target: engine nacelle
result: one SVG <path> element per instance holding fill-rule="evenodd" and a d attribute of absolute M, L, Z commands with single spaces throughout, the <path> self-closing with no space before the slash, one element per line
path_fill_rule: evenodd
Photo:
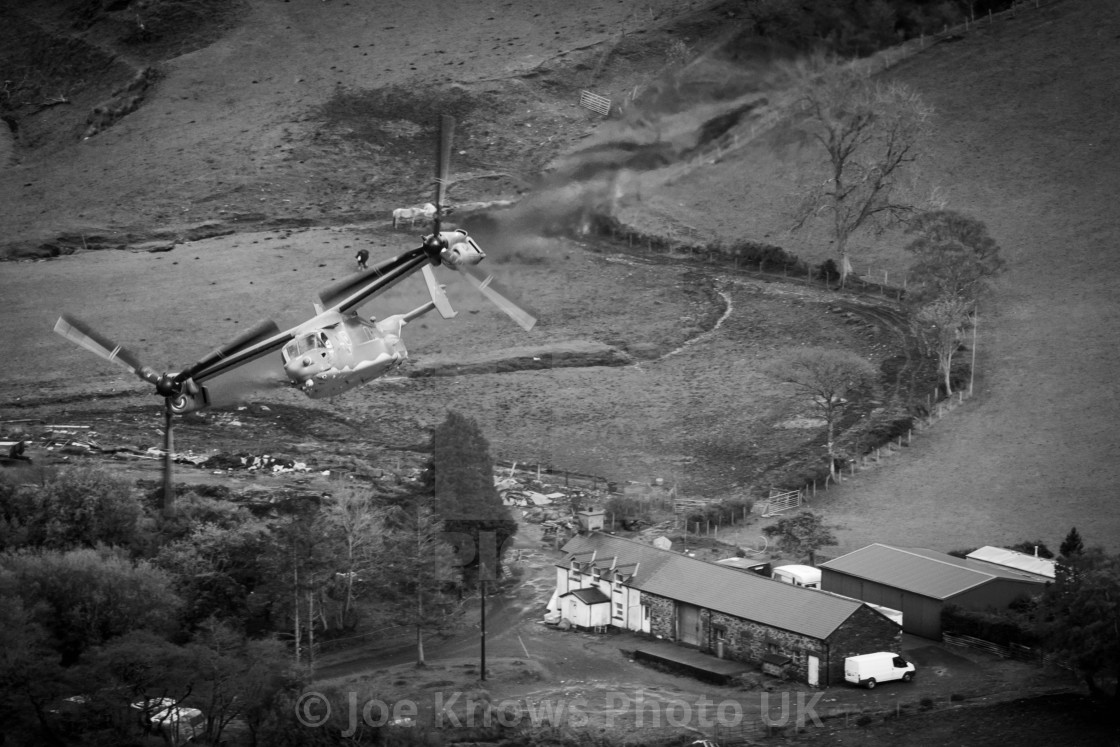
<path fill-rule="evenodd" d="M 442 264 L 454 268 L 465 265 L 478 265 L 486 255 L 472 238 L 462 228 L 454 231 L 440 232 L 439 239 L 442 246 L 439 256 Z"/>
<path fill-rule="evenodd" d="M 192 378 L 181 383 L 179 390 L 169 397 L 172 412 L 179 415 L 206 408 L 209 404 L 205 394 Z"/>

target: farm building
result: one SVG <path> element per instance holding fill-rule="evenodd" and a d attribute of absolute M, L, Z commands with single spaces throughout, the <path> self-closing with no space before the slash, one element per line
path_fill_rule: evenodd
<path fill-rule="evenodd" d="M 1003 609 L 1019 597 L 1040 594 L 1047 579 L 1038 575 L 973 559 L 961 558 L 921 548 L 899 548 L 876 543 L 821 564 L 823 590 L 899 610 L 903 613 L 903 628 L 905 632 L 935 639 L 941 638 L 941 610 L 947 603 L 974 610 Z"/>
<path fill-rule="evenodd" d="M 1027 572 L 1051 581 L 1055 579 L 1055 560 L 1048 559 L 1004 548 L 989 546 L 985 546 L 967 554 L 967 558 L 993 564 L 1002 567 Z"/>
<path fill-rule="evenodd" d="M 581 590 L 597 590 L 610 601 L 609 625 L 690 646 L 720 657 L 753 664 L 783 660 L 785 675 L 816 686 L 842 682 L 844 658 L 855 654 L 899 649 L 902 628 L 863 602 L 778 582 L 759 575 L 693 558 L 636 541 L 599 533 L 576 536 L 563 547 L 564 558 L 557 566 L 557 583 L 552 607 L 565 616 L 583 612 L 579 605 L 571 607 L 571 593 Z"/>

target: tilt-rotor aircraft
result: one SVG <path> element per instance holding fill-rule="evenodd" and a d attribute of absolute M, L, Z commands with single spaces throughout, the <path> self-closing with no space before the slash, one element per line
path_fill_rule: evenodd
<path fill-rule="evenodd" d="M 527 331 L 533 327 L 537 319 L 499 290 L 490 277 L 474 268 L 486 257 L 482 250 L 464 230 L 442 231 L 441 226 L 454 119 L 441 117 L 433 229 L 420 246 L 342 280 L 319 292 L 314 317 L 284 332 L 272 321 L 264 321 L 181 371 L 160 373 L 142 363 L 135 354 L 107 339 L 82 322 L 64 313 L 53 327 L 57 333 L 105 359 L 122 366 L 154 386 L 156 394 L 165 398 L 165 483 L 169 486 L 172 415 L 235 404 L 252 392 L 286 382 L 313 399 L 335 396 L 384 375 L 406 359 L 407 351 L 400 339 L 404 325 L 434 309 L 447 319 L 456 315 L 431 268 L 440 265 L 456 270 Z M 357 311 L 364 303 L 419 270 L 423 275 L 432 300 L 412 310 L 377 321 L 360 318 Z"/>

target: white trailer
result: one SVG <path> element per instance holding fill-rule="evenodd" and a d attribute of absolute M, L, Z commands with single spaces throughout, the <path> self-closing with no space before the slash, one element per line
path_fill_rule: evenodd
<path fill-rule="evenodd" d="M 787 583 L 808 588 L 821 589 L 821 573 L 820 569 L 812 566 L 792 564 L 774 568 L 771 575 L 773 579 Z"/>

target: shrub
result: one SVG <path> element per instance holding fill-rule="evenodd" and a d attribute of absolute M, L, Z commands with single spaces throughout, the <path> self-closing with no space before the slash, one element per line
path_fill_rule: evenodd
<path fill-rule="evenodd" d="M 794 274 L 804 274 L 809 270 L 809 266 L 801 259 L 780 247 L 753 241 L 742 241 L 726 246 L 719 244 L 709 244 L 706 248 L 712 251 L 717 251 L 731 257 L 737 261 L 747 265 L 760 264 L 765 269 L 775 270 L 781 267 Z"/>
<path fill-rule="evenodd" d="M 815 274 L 816 278 L 830 282 L 837 282 L 840 278 L 840 273 L 838 267 L 833 259 L 829 259 L 818 266 Z"/>
<path fill-rule="evenodd" d="M 691 524 L 729 524 L 743 519 L 745 515 L 749 515 L 754 503 L 750 498 L 731 498 L 720 501 L 710 503 L 702 508 L 695 509 L 684 516 L 685 521 Z"/>
<path fill-rule="evenodd" d="M 974 637 L 1001 645 L 1014 644 L 1031 647 L 1037 646 L 1039 642 L 1037 635 L 1028 627 L 1029 623 L 1006 612 L 980 612 L 961 608 L 954 605 L 947 605 L 942 609 L 941 618 L 942 628 L 947 632 Z"/>
<path fill-rule="evenodd" d="M 857 725 L 862 727 L 871 724 L 873 720 L 871 716 L 867 715 L 862 715 L 855 722 Z"/>

